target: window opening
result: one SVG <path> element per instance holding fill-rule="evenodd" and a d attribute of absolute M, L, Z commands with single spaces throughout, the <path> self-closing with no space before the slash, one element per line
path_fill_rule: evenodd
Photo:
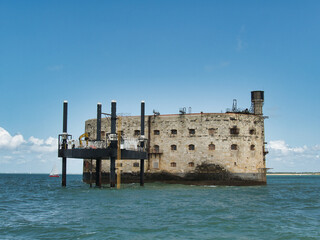
<path fill-rule="evenodd" d="M 171 162 L 170 165 L 172 167 L 176 167 L 176 162 Z"/>
<path fill-rule="evenodd" d="M 140 130 L 135 130 L 134 132 L 134 136 L 139 136 L 140 134 Z"/>
<path fill-rule="evenodd" d="M 240 130 L 239 131 L 239 127 L 238 129 L 235 125 L 233 128 L 230 128 L 230 134 L 234 135 L 238 135 Z"/>
<path fill-rule="evenodd" d="M 238 148 L 237 144 L 232 144 L 231 146 L 231 150 L 237 150 Z"/>
<path fill-rule="evenodd" d="M 154 145 L 154 151 L 155 153 L 159 153 L 160 150 L 159 145 Z"/>
<path fill-rule="evenodd" d="M 195 145 L 191 144 L 188 146 L 189 150 L 195 150 Z"/>
<path fill-rule="evenodd" d="M 195 134 L 195 129 L 189 129 L 189 134 L 191 135 Z"/>
<path fill-rule="evenodd" d="M 255 129 L 250 129 L 249 131 L 250 135 L 252 135 L 256 134 L 256 133 Z"/>
<path fill-rule="evenodd" d="M 215 150 L 215 145 L 211 143 L 210 145 L 209 143 L 209 150 Z"/>

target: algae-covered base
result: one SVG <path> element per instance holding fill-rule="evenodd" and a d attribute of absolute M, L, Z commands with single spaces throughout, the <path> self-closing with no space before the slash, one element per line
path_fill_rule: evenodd
<path fill-rule="evenodd" d="M 170 184 L 176 184 L 199 185 L 213 185 L 236 186 L 247 186 L 262 185 L 266 185 L 266 181 L 256 180 L 257 179 L 261 179 L 261 177 L 254 173 L 256 179 L 253 178 L 253 174 L 243 174 L 239 175 L 222 173 L 189 173 L 181 176 L 162 171 L 157 173 L 144 173 L 144 182 L 148 183 L 157 182 L 162 182 Z M 139 183 L 140 179 L 140 175 L 139 171 L 134 173 L 125 173 L 121 174 L 121 183 Z M 90 177 L 90 173 L 83 173 L 83 181 L 86 183 L 95 183 L 95 172 Z M 101 177 L 102 179 L 102 184 L 109 184 L 110 174 L 108 173 L 102 173 Z"/>

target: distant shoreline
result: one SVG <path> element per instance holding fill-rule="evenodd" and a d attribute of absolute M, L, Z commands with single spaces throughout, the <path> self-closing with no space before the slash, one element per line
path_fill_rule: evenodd
<path fill-rule="evenodd" d="M 5 172 L 7 173 L 1 173 L 0 171 L 0 174 L 16 174 L 31 175 L 48 175 L 49 177 L 49 173 L 9 173 Z M 82 175 L 82 173 L 69 173 L 66 175 Z M 59 175 L 61 175 L 60 173 Z"/>
<path fill-rule="evenodd" d="M 267 176 L 274 175 L 280 175 L 287 176 L 291 175 L 293 176 L 298 175 L 296 176 L 309 175 L 320 175 L 320 172 L 316 172 L 312 173 L 314 172 L 308 173 L 309 172 L 298 173 L 284 172 L 278 173 L 274 173 L 270 172 L 272 173 L 267 173 Z"/>

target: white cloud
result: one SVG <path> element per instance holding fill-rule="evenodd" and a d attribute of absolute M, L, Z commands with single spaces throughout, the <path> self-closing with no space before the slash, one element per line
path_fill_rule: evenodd
<path fill-rule="evenodd" d="M 308 150 L 309 149 L 305 146 L 301 147 L 289 147 L 288 144 L 284 143 L 286 142 L 282 140 L 277 140 L 273 141 L 270 141 L 269 145 L 269 149 L 276 151 L 280 151 L 282 154 L 286 155 L 293 152 L 296 153 L 302 153 Z"/>
<path fill-rule="evenodd" d="M 26 142 L 21 134 L 14 135 L 16 136 L 11 136 L 6 130 L 1 127 L 0 128 L 0 148 L 4 148 L 13 149 L 17 147 L 23 143 Z"/>
<path fill-rule="evenodd" d="M 284 171 L 291 172 L 289 171 L 300 172 L 320 172 L 320 161 L 319 157 L 320 153 L 320 145 L 318 144 L 310 147 L 305 145 L 296 147 L 289 146 L 284 140 L 273 140 L 275 141 L 270 141 L 268 145 L 269 151 L 267 158 L 267 166 L 274 169 L 271 171 Z"/>
<path fill-rule="evenodd" d="M 20 134 L 14 135 L 16 136 L 11 136 L 9 132 L 4 129 L 0 127 L 0 149 L 7 149 L 14 150 L 10 153 L 15 154 L 19 154 L 22 152 L 20 151 L 27 152 L 53 152 L 57 150 L 57 142 L 58 142 L 57 138 L 50 137 L 46 139 L 40 139 L 33 136 L 32 136 L 26 141 L 22 135 Z"/>
<path fill-rule="evenodd" d="M 25 140 L 21 134 L 16 135 L 12 136 L 4 129 L 0 127 L 0 161 L 1 165 L 0 172 L 3 173 L 49 173 L 53 165 L 58 163 L 58 167 L 61 162 L 57 155 L 58 145 L 58 138 L 50 137 L 43 139 L 32 136 Z M 82 173 L 82 161 L 69 161 L 67 166 L 68 170 L 67 169 L 68 173 Z"/>
<path fill-rule="evenodd" d="M 52 152 L 57 151 L 58 141 L 56 138 L 50 137 L 49 138 L 45 140 L 43 139 L 39 139 L 32 136 L 31 136 L 28 141 L 30 144 L 30 150 L 34 152 Z"/>
<path fill-rule="evenodd" d="M 32 136 L 31 136 L 28 141 L 33 144 L 36 145 L 42 145 L 44 142 L 44 140 L 36 138 Z"/>

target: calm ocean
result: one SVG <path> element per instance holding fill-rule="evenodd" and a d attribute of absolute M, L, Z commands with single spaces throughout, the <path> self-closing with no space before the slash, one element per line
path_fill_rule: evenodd
<path fill-rule="evenodd" d="M 50 178 L 46 175 L 10 174 L 0 174 L 0 239 L 320 239 L 320 176 L 269 176 L 267 186 L 239 187 L 169 185 L 160 183 L 148 184 L 141 188 L 138 184 L 124 184 L 120 190 L 105 188 L 100 189 L 92 188 L 81 182 L 81 175 L 67 175 L 67 188 L 61 188 L 61 178 Z"/>

